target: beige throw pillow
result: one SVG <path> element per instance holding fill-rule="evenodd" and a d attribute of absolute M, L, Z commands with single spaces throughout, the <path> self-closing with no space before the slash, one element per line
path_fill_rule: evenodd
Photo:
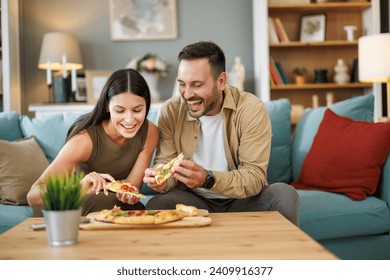
<path fill-rule="evenodd" d="M 4 204 L 17 205 L 28 205 L 26 196 L 32 185 L 40 176 L 49 164 L 43 152 L 37 143 L 34 137 L 18 140 L 13 142 L 0 140 L 0 202 Z"/>

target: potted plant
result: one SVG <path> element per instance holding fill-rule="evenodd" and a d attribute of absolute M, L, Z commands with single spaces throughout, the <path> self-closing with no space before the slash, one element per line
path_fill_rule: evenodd
<path fill-rule="evenodd" d="M 305 74 L 307 73 L 307 69 L 304 67 L 298 67 L 294 68 L 293 72 L 295 76 L 295 84 L 296 84 L 300 85 L 305 83 Z"/>
<path fill-rule="evenodd" d="M 66 246 L 76 244 L 77 240 L 81 213 L 81 205 L 86 195 L 86 189 L 80 183 L 84 175 L 82 172 L 75 172 L 74 169 L 71 173 L 59 174 L 54 175 L 50 174 L 46 177 L 46 182 L 40 185 L 41 196 L 43 203 L 43 210 L 42 210 L 45 220 L 49 246 Z"/>
<path fill-rule="evenodd" d="M 137 70 L 144 78 L 149 86 L 152 102 L 160 102 L 161 99 L 160 94 L 157 89 L 158 81 L 160 76 L 166 77 L 168 73 L 168 67 L 167 63 L 158 56 L 154 54 L 148 53 L 140 57 L 136 57 L 131 60 L 125 67 L 130 68 Z"/>

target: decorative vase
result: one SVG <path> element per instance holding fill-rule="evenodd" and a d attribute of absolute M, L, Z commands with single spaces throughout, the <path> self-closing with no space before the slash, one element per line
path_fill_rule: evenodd
<path fill-rule="evenodd" d="M 328 83 L 327 72 L 327 70 L 325 69 L 316 69 L 315 72 L 315 76 L 314 83 Z"/>
<path fill-rule="evenodd" d="M 159 77 L 159 75 L 155 73 L 151 73 L 144 71 L 140 71 L 140 74 L 143 76 L 147 83 L 150 91 L 151 97 L 151 102 L 154 103 L 161 101 L 161 99 L 159 91 L 157 89 Z"/>
<path fill-rule="evenodd" d="M 48 246 L 68 246 L 76 244 L 78 239 L 79 226 L 80 222 L 81 214 L 81 208 L 77 209 L 71 210 L 56 211 L 42 210 L 44 216 L 46 228 L 46 233 L 48 240 Z"/>
<path fill-rule="evenodd" d="M 339 58 L 337 61 L 337 63 L 334 68 L 335 73 L 334 78 L 334 82 L 338 84 L 344 84 L 350 81 L 350 76 L 348 72 L 348 68 L 345 64 L 344 60 Z"/>

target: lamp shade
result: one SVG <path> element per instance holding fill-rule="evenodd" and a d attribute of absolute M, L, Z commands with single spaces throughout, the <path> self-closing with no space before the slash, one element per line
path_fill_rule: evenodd
<path fill-rule="evenodd" d="M 66 70 L 78 70 L 83 68 L 80 49 L 77 38 L 72 34 L 57 32 L 52 32 L 44 35 L 39 59 L 38 66 L 39 69 L 48 69 L 48 67 L 52 70 L 63 70 L 65 64 Z M 50 63 L 50 66 L 47 64 Z"/>
<path fill-rule="evenodd" d="M 378 82 L 385 83 L 390 81 L 390 33 L 384 33 L 380 34 L 370 35 L 359 38 L 358 43 L 358 50 L 359 72 L 359 80 L 362 82 Z"/>

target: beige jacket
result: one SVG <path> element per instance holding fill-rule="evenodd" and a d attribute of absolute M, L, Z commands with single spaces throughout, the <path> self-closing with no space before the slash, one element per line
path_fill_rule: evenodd
<path fill-rule="evenodd" d="M 224 146 L 229 172 L 212 171 L 217 181 L 211 190 L 232 198 L 244 198 L 257 195 L 268 182 L 266 177 L 271 145 L 271 123 L 264 103 L 258 98 L 250 93 L 240 91 L 236 88 L 226 85 L 224 92 L 224 101 L 222 107 L 222 114 L 225 127 L 224 136 Z M 188 114 L 186 102 L 181 96 L 175 96 L 166 102 L 161 109 L 158 125 L 160 133 L 160 137 L 154 164 L 167 162 L 182 152 L 186 157 L 191 159 L 195 151 L 200 134 L 200 122 Z M 163 191 L 168 191 L 178 184 L 172 176 L 167 182 L 167 188 Z"/>

